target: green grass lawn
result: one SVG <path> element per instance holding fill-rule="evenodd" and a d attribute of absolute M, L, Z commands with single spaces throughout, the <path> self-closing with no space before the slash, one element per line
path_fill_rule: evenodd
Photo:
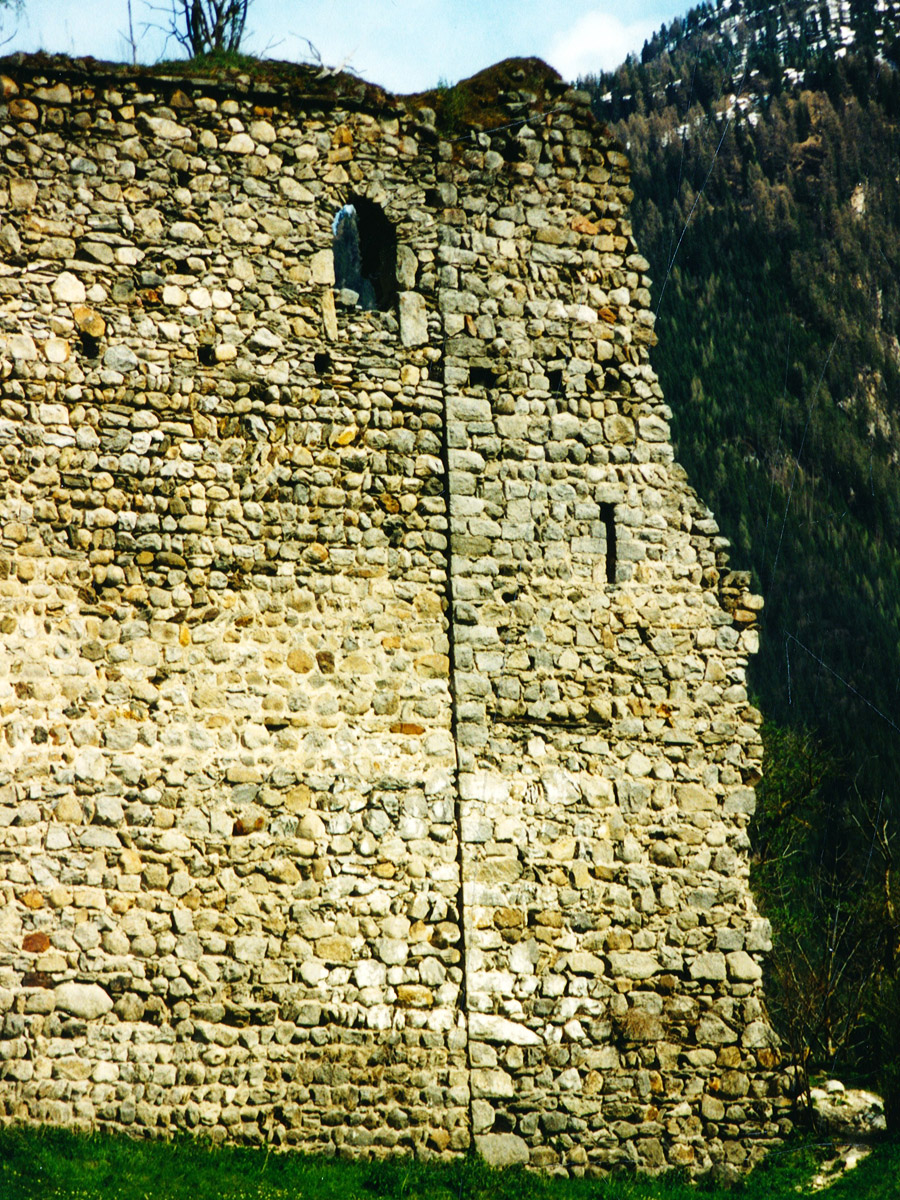
<path fill-rule="evenodd" d="M 422 1164 L 406 1158 L 382 1162 L 354 1162 L 240 1148 L 214 1149 L 202 1141 L 150 1142 L 105 1135 L 80 1136 L 60 1130 L 11 1127 L 0 1130 L 0 1199 L 5 1200 L 592 1200 L 778 1200 L 804 1193 L 826 1148 L 799 1141 L 777 1152 L 742 1182 L 728 1190 L 705 1180 L 696 1185 L 675 1176 L 653 1179 L 622 1174 L 602 1180 L 552 1179 L 515 1169 L 495 1172 L 473 1157 L 448 1164 Z M 829 1200 L 900 1200 L 900 1145 L 883 1145 L 855 1170 L 821 1195 Z"/>

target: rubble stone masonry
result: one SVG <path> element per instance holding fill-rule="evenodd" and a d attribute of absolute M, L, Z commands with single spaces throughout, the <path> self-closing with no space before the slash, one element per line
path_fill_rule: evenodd
<path fill-rule="evenodd" d="M 770 936 L 748 890 L 748 827 L 761 760 L 760 716 L 748 703 L 745 672 L 761 603 L 726 563 L 726 542 L 673 459 L 666 406 L 648 357 L 655 338 L 646 263 L 631 237 L 627 161 L 577 93 L 534 60 L 502 64 L 449 97 L 476 109 L 442 132 L 427 101 L 395 99 L 350 77 L 175 77 L 65 60 L 12 58 L 0 63 L 0 1107 L 2 1119 L 272 1143 L 327 1153 L 453 1155 L 474 1146 L 489 1159 L 581 1173 L 631 1162 L 645 1169 L 750 1165 L 784 1129 L 777 1051 L 763 1008 L 760 961 Z M 361 270 L 381 306 L 368 310 L 335 284 L 332 222 L 345 203 L 357 209 Z"/>

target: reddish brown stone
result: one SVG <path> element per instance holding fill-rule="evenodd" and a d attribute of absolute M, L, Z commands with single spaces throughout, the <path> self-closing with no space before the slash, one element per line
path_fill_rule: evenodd
<path fill-rule="evenodd" d="M 255 821 L 245 821 L 239 818 L 234 822 L 233 831 L 233 836 L 245 836 L 263 829 L 264 825 L 264 821 L 262 817 L 257 817 Z"/>
<path fill-rule="evenodd" d="M 29 953 L 40 953 L 49 948 L 50 944 L 49 936 L 44 932 L 41 931 L 28 934 L 24 937 L 22 945 L 24 950 Z"/>
<path fill-rule="evenodd" d="M 22 979 L 22 988 L 50 988 L 54 986 L 54 982 L 53 978 L 48 972 L 42 971 L 24 972 Z"/>

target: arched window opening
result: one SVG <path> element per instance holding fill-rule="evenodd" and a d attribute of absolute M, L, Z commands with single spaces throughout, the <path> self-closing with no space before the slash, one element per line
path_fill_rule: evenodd
<path fill-rule="evenodd" d="M 392 308 L 397 298 L 396 273 L 397 245 L 396 232 L 380 205 L 363 197 L 352 194 L 336 215 L 332 224 L 335 283 L 337 288 L 354 292 L 358 295 L 357 306 L 363 309 L 386 311 Z"/>

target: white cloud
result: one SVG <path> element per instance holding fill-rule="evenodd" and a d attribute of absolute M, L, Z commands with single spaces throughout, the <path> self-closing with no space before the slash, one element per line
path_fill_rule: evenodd
<path fill-rule="evenodd" d="M 637 53 L 656 28 L 657 21 L 647 19 L 626 23 L 616 16 L 597 10 L 580 17 L 570 28 L 557 35 L 551 43 L 548 53 L 549 62 L 567 79 L 613 69 L 622 63 L 629 53 Z"/>

